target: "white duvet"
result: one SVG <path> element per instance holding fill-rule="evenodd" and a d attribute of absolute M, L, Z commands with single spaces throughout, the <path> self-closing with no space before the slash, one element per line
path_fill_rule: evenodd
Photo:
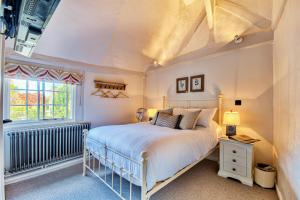
<path fill-rule="evenodd" d="M 199 159 L 208 153 L 211 149 L 215 147 L 218 141 L 218 132 L 220 129 L 218 125 L 214 123 L 208 128 L 198 128 L 195 130 L 182 130 L 174 129 L 152 125 L 149 123 L 136 123 L 138 124 L 117 125 L 97 127 L 90 130 L 87 139 L 87 147 L 91 150 L 100 154 L 104 153 L 103 149 L 100 149 L 96 142 L 100 142 L 117 151 L 135 160 L 140 161 L 141 157 L 140 154 L 144 151 L 148 153 L 147 166 L 147 189 L 150 190 L 157 182 L 162 181 L 172 176 L 185 167 Z M 134 176 L 138 178 L 140 177 L 140 168 L 136 165 L 131 164 L 125 159 L 115 156 L 110 155 L 110 158 L 113 159 L 116 165 L 133 169 Z M 140 181 L 134 180 L 134 184 L 141 185 Z"/>

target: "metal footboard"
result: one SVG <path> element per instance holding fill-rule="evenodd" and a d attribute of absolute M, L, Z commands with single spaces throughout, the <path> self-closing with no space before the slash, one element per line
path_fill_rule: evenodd
<path fill-rule="evenodd" d="M 87 171 L 86 170 L 90 171 L 91 173 L 99 179 L 116 194 L 122 199 L 126 200 L 123 189 L 124 178 L 129 181 L 129 200 L 132 200 L 133 196 L 133 182 L 134 180 L 138 181 L 141 185 L 141 199 L 144 200 L 150 199 L 147 197 L 146 178 L 146 171 L 147 167 L 146 158 L 146 153 L 142 152 L 141 155 L 141 160 L 139 161 L 134 160 L 108 147 L 104 144 L 97 142 L 97 147 L 103 150 L 102 155 L 98 150 L 97 152 L 92 150 L 87 147 L 87 138 L 88 130 L 84 129 L 83 132 L 84 141 L 83 156 L 83 176 L 85 176 Z M 129 167 L 121 166 L 114 162 L 113 158 L 114 156 L 119 157 L 128 161 L 129 161 L 130 165 Z M 134 164 L 140 168 L 140 177 L 136 177 L 133 172 Z M 114 187 L 117 185 L 115 179 L 119 179 L 118 182 L 118 187 Z M 116 178 L 115 174 L 118 174 L 119 178 Z M 110 176 L 107 172 L 111 172 Z"/>
<path fill-rule="evenodd" d="M 83 176 L 87 175 L 86 174 L 86 170 L 90 171 L 94 175 L 98 178 L 116 194 L 123 200 L 132 200 L 133 196 L 133 179 L 139 181 L 141 188 L 141 200 L 149 200 L 151 196 L 167 185 L 180 176 L 214 152 L 217 146 L 213 148 L 206 154 L 202 156 L 197 160 L 179 171 L 173 176 L 167 179 L 156 184 L 152 189 L 148 191 L 146 182 L 147 172 L 147 162 L 148 156 L 146 152 L 141 152 L 141 160 L 139 161 L 134 160 L 108 147 L 104 144 L 98 142 L 97 146 L 103 149 L 104 151 L 103 155 L 87 148 L 87 138 L 88 130 L 84 129 L 83 132 L 84 141 L 83 158 Z M 114 160 L 109 158 L 109 154 L 114 156 L 118 156 L 125 159 L 131 163 L 129 167 L 118 166 L 114 161 Z M 129 182 L 129 198 L 127 199 L 123 194 L 123 180 L 126 175 Z M 138 165 L 140 170 L 140 177 L 135 177 L 131 165 Z M 115 173 L 118 173 L 119 177 L 119 188 L 114 187 L 115 183 Z M 112 171 L 109 179 L 107 174 L 108 168 Z M 104 172 L 104 175 L 101 175 L 101 168 Z"/>

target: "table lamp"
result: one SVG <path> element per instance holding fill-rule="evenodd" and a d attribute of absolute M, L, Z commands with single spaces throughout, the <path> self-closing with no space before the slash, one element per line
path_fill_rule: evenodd
<path fill-rule="evenodd" d="M 226 125 L 226 136 L 232 136 L 236 135 L 236 126 L 239 125 L 240 125 L 240 116 L 238 112 L 229 111 L 224 113 L 223 124 Z"/>
<path fill-rule="evenodd" d="M 142 122 L 145 118 L 146 117 L 147 109 L 143 108 L 138 108 L 136 114 L 136 118 L 138 122 Z"/>
<path fill-rule="evenodd" d="M 155 116 L 157 112 L 157 109 L 153 108 L 149 108 L 148 110 L 147 108 L 147 114 L 149 118 L 149 120 L 152 120 Z"/>

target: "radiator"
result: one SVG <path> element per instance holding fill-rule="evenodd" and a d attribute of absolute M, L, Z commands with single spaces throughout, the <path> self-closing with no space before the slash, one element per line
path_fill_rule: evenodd
<path fill-rule="evenodd" d="M 71 123 L 59 124 L 53 124 L 45 126 L 30 127 L 24 128 L 4 128 L 5 140 L 5 175 L 7 176 L 48 166 L 60 162 L 82 156 L 83 144 L 83 129 L 90 129 L 90 123 L 86 122 L 77 123 L 73 122 Z"/>

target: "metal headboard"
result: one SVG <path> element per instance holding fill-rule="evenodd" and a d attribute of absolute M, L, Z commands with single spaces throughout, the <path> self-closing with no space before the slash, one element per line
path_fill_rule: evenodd
<path fill-rule="evenodd" d="M 217 113 L 214 120 L 219 124 L 221 125 L 222 124 L 223 104 L 223 95 L 221 94 L 215 97 L 199 99 L 169 99 L 168 97 L 164 96 L 163 99 L 163 107 L 164 109 L 169 108 L 179 107 L 180 108 L 213 108 L 217 107 L 218 108 Z"/>

